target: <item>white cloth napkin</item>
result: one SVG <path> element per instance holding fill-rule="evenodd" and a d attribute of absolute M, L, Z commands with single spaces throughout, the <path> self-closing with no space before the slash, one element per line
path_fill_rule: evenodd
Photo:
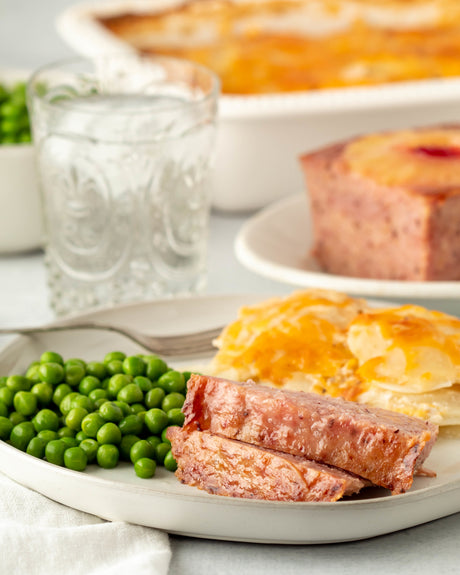
<path fill-rule="evenodd" d="M 59 504 L 14 482 L 0 473 L 0 573 L 11 575 L 125 575 L 131 573 L 137 575 L 167 575 L 171 554 L 167 534 L 157 530 L 121 522 L 109 522 Z"/>

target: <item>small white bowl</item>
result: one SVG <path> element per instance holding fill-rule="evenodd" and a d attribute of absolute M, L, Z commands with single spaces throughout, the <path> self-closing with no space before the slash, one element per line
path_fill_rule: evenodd
<path fill-rule="evenodd" d="M 37 174 L 35 162 L 34 144 L 0 144 L 0 254 L 10 254 L 35 250 L 42 246 L 43 236 L 42 214 Z M 0 83 L 10 86 L 18 82 L 27 80 L 29 73 L 24 71 L 0 69 Z"/>

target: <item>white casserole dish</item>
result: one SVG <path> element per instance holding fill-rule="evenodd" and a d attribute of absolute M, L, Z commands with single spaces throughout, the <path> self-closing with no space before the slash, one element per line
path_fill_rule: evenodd
<path fill-rule="evenodd" d="M 460 78 L 417 81 L 368 87 L 346 88 L 272 95 L 236 96 L 222 95 L 220 103 L 220 124 L 218 140 L 213 205 L 215 209 L 225 211 L 249 211 L 261 208 L 278 199 L 299 192 L 304 186 L 298 160 L 299 155 L 323 145 L 361 133 L 385 129 L 396 129 L 442 122 L 452 122 L 460 119 Z M 95 15 L 109 15 L 128 12 L 159 10 L 180 4 L 180 0 L 114 0 L 78 4 L 69 8 L 58 17 L 56 24 L 61 37 L 79 54 L 90 57 L 133 49 L 101 26 L 95 19 Z"/>

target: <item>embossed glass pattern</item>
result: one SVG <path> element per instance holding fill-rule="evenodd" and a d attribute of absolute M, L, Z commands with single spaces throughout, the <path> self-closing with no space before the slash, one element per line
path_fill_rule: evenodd
<path fill-rule="evenodd" d="M 166 58 L 140 58 L 134 55 L 91 61 L 77 61 L 49 67 L 36 73 L 29 84 L 29 98 L 46 222 L 46 261 L 52 306 L 58 315 L 94 306 L 158 297 L 197 293 L 206 287 L 206 255 L 210 191 L 210 172 L 212 168 L 219 82 L 212 73 L 189 62 Z"/>

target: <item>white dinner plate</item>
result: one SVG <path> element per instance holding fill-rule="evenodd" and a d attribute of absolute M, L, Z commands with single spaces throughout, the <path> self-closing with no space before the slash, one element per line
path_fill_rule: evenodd
<path fill-rule="evenodd" d="M 83 474 L 35 458 L 0 441 L 0 470 L 19 483 L 63 504 L 109 520 L 120 520 L 161 529 L 171 533 L 206 538 L 269 543 L 302 544 L 340 542 L 367 538 L 403 529 L 455 513 L 460 511 L 460 440 L 443 438 L 436 442 L 426 466 L 436 471 L 437 478 L 417 477 L 411 490 L 405 494 L 392 496 L 384 489 L 365 489 L 360 496 L 333 503 L 290 503 L 249 500 L 211 495 L 192 487 L 181 485 L 174 475 L 161 467 L 153 479 L 137 478 L 131 465 L 123 464 L 112 470 L 105 470 L 91 464 Z M 217 296 L 126 305 L 83 316 L 117 323 L 158 334 L 186 332 L 218 326 L 235 318 L 238 307 L 261 300 L 261 296 Z M 16 338 L 0 352 L 0 374 L 20 373 L 45 350 L 54 349 L 66 358 L 79 356 L 87 360 L 102 358 L 106 352 L 120 348 L 130 354 L 141 352 L 140 348 L 115 333 L 86 330 L 45 334 Z M 208 359 L 182 360 L 168 360 L 169 365 L 181 367 L 203 366 Z"/>
<path fill-rule="evenodd" d="M 262 276 L 298 287 L 316 287 L 336 290 L 350 294 L 378 297 L 396 297 L 417 299 L 421 298 L 432 299 L 439 298 L 460 299 L 460 281 L 433 281 L 421 282 L 357 278 L 337 275 L 322 271 L 318 264 L 310 254 L 313 242 L 311 221 L 306 194 L 297 194 L 289 197 L 275 203 L 259 212 L 243 225 L 235 241 L 235 254 L 240 263 L 252 271 Z"/>

